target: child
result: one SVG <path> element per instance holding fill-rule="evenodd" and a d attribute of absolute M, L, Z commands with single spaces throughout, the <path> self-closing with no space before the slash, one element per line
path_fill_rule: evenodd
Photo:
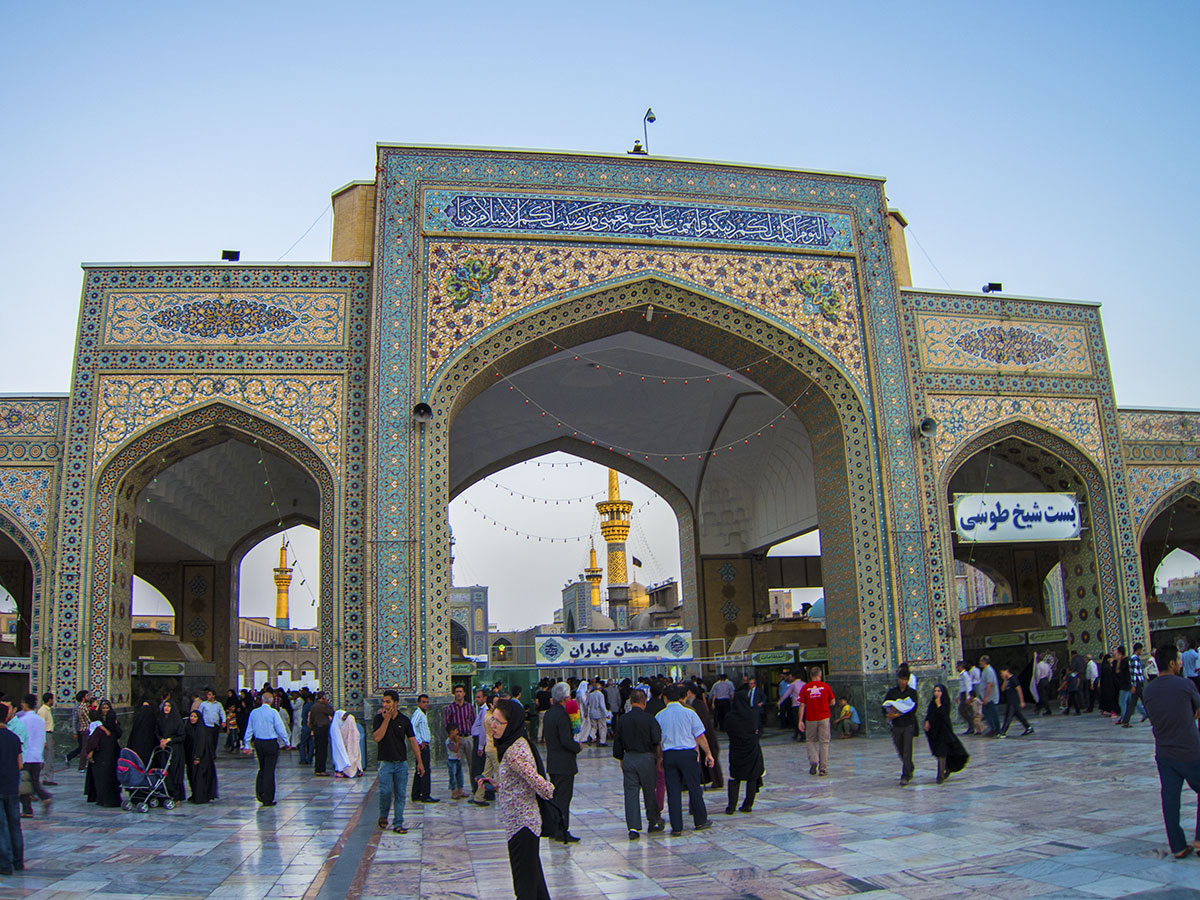
<path fill-rule="evenodd" d="M 460 754 L 462 747 L 462 743 L 457 724 L 449 723 L 447 727 L 447 736 L 445 744 L 448 774 L 448 786 L 451 791 L 452 799 L 460 799 L 467 795 L 463 790 L 463 778 Z"/>
<path fill-rule="evenodd" d="M 834 723 L 838 728 L 841 738 L 852 738 L 859 732 L 861 725 L 861 719 L 856 709 L 850 705 L 847 699 L 842 698 L 837 710 L 837 718 Z"/>
<path fill-rule="evenodd" d="M 978 697 L 972 696 L 969 702 L 971 707 L 973 731 L 975 735 L 983 735 L 983 720 L 982 716 L 983 710 L 983 705 L 982 700 Z"/>

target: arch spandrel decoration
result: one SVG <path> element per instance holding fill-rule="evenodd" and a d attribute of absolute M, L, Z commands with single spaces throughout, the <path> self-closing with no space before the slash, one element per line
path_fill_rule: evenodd
<path fill-rule="evenodd" d="M 1139 544 L 1154 521 L 1174 504 L 1185 497 L 1200 499 L 1200 466 L 1190 467 L 1158 467 L 1166 471 L 1152 469 L 1150 474 L 1140 469 L 1149 468 L 1130 466 L 1128 470 L 1130 486 L 1134 486 L 1133 496 L 1139 503 L 1136 513 L 1136 532 Z M 1142 487 L 1140 493 L 1136 485 L 1144 485 L 1150 480 L 1150 487 Z"/>
<path fill-rule="evenodd" d="M 161 465 L 155 456 L 186 442 L 188 454 L 233 435 L 249 443 L 261 441 L 308 473 L 319 486 L 322 527 L 321 553 L 322 557 L 321 596 L 331 600 L 322 604 L 322 677 L 333 681 L 334 674 L 347 668 L 338 658 L 344 626 L 356 613 L 345 611 L 346 599 L 339 573 L 343 573 L 343 536 L 336 534 L 343 502 L 327 463 L 314 450 L 283 426 L 222 403 L 213 403 L 143 431 L 117 451 L 97 476 L 91 528 L 94 548 L 90 556 L 90 589 L 84 619 L 89 641 L 83 649 L 87 663 L 87 684 L 90 690 L 106 696 L 119 696 L 122 685 L 128 697 L 128 672 L 118 677 L 114 686 L 111 667 L 106 668 L 111 643 L 113 590 L 117 576 L 116 555 L 129 553 L 123 545 L 137 525 L 129 522 L 128 503 L 141 487 L 126 484 L 127 477 L 140 470 L 144 480 Z"/>
<path fill-rule="evenodd" d="M 452 363 L 463 346 L 486 339 L 488 334 L 545 305 L 561 306 L 563 302 L 650 279 L 685 289 L 728 306 L 740 307 L 794 333 L 840 367 L 861 392 L 867 384 L 866 357 L 855 266 L 853 259 L 714 250 L 692 251 L 619 245 L 536 244 L 460 241 L 432 243 L 427 249 L 429 285 L 426 297 L 425 378 L 431 384 Z M 463 284 L 464 272 L 473 272 L 476 280 Z"/>
<path fill-rule="evenodd" d="M 979 435 L 995 429 L 997 425 L 1024 423 L 1057 435 L 1063 440 L 1072 444 L 1096 466 L 1104 469 L 1106 457 L 1098 407 L 1095 399 L 1022 396 L 952 396 L 932 394 L 927 397 L 927 410 L 938 423 L 935 439 L 935 457 L 939 472 L 945 472 L 952 458 L 956 458 L 961 447 Z"/>
<path fill-rule="evenodd" d="M 1194 492 L 1200 488 L 1200 466 L 1156 465 L 1142 465 L 1128 464 L 1126 470 L 1129 484 L 1135 531 L 1139 544 L 1145 531 L 1158 515 L 1178 499 L 1187 494 L 1195 496 Z"/>
<path fill-rule="evenodd" d="M 946 536 L 945 555 L 950 558 L 950 536 L 953 530 L 946 499 L 953 475 L 970 458 L 991 446 L 1013 437 L 1046 451 L 1064 462 L 1086 486 L 1091 529 L 1090 542 L 1094 550 L 1095 574 L 1099 587 L 1099 603 L 1106 641 L 1112 641 L 1115 634 L 1130 640 L 1147 641 L 1145 606 L 1140 601 L 1140 589 L 1127 583 L 1128 567 L 1122 564 L 1116 520 L 1106 472 L 1078 446 L 1043 426 L 1022 420 L 1002 424 L 978 434 L 962 444 L 940 470 L 938 488 L 942 499 L 942 531 Z"/>
<path fill-rule="evenodd" d="M 856 545 L 854 572 L 827 571 L 827 575 L 853 585 L 860 606 L 854 615 L 858 627 L 841 629 L 843 645 L 830 644 L 831 659 L 848 668 L 886 669 L 894 649 L 891 637 L 895 624 L 891 588 L 882 565 L 878 487 L 874 480 L 873 441 L 860 398 L 843 374 L 820 354 L 780 328 L 748 312 L 653 280 L 649 280 L 540 308 L 488 337 L 460 356 L 429 395 L 434 409 L 444 411 L 422 430 L 421 453 L 426 466 L 422 499 L 428 549 L 423 587 L 429 598 L 443 598 L 448 579 L 446 559 L 448 480 L 446 445 L 450 423 L 461 408 L 493 381 L 495 370 L 512 371 L 554 350 L 542 337 L 569 329 L 572 344 L 626 328 L 621 314 L 651 302 L 714 339 L 689 348 L 719 362 L 747 346 L 773 353 L 784 365 L 775 367 L 774 376 L 811 379 L 827 399 L 830 421 L 820 423 L 819 434 L 844 436 L 833 451 L 842 455 L 849 486 L 842 485 L 852 525 L 840 539 Z M 434 599 L 428 611 L 437 623 L 444 617 L 444 599 Z M 448 673 L 444 650 L 439 650 L 433 666 Z M 672 342 L 688 347 L 677 335 Z"/>

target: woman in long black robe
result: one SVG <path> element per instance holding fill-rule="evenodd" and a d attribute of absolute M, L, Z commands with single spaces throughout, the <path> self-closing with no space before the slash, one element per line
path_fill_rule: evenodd
<path fill-rule="evenodd" d="M 137 754 L 147 769 L 151 766 L 151 757 L 157 745 L 154 707 L 148 701 L 143 701 L 135 712 L 126 747 Z"/>
<path fill-rule="evenodd" d="M 688 695 L 684 700 L 698 715 L 705 729 L 705 736 L 714 760 L 712 767 L 701 765 L 701 783 L 716 789 L 724 788 L 725 781 L 720 761 L 720 746 L 718 733 L 705 700 L 703 687 L 693 682 L 688 685 Z"/>
<path fill-rule="evenodd" d="M 750 706 L 748 690 L 741 688 L 735 692 L 730 711 L 726 716 L 726 731 L 728 739 L 728 803 L 725 814 L 734 814 L 742 782 L 746 783 L 745 800 L 740 808 L 742 812 L 751 812 L 757 791 L 762 785 L 765 765 L 760 743 L 757 713 Z"/>
<path fill-rule="evenodd" d="M 183 721 L 170 698 L 163 700 L 156 718 L 156 730 L 159 747 L 164 749 L 169 747 L 171 751 L 171 760 L 168 766 L 165 787 L 172 800 L 179 802 L 185 799 L 184 779 L 185 763 L 185 734 Z"/>
<path fill-rule="evenodd" d="M 191 793 L 190 803 L 207 803 L 216 798 L 216 772 L 212 746 L 207 728 L 203 723 L 198 712 L 192 712 L 185 727 L 185 743 L 187 778 Z"/>
<path fill-rule="evenodd" d="M 102 700 L 96 713 L 99 724 L 88 737 L 89 761 L 88 771 L 85 780 L 85 789 L 88 801 L 103 807 L 121 807 L 121 791 L 117 776 L 117 763 L 120 752 L 119 739 L 122 735 L 122 729 L 108 700 Z"/>
<path fill-rule="evenodd" d="M 961 770 L 969 760 L 969 756 L 955 733 L 951 717 L 952 701 L 945 685 L 939 684 L 934 687 L 933 697 L 928 706 L 924 724 L 924 728 L 931 752 L 937 760 L 937 783 L 942 784 L 950 774 Z"/>
<path fill-rule="evenodd" d="M 1100 666 L 1098 706 L 1101 712 L 1111 715 L 1115 715 L 1121 712 L 1118 708 L 1119 702 L 1119 695 L 1117 687 L 1115 670 L 1110 655 L 1106 653 L 1103 657 Z"/>

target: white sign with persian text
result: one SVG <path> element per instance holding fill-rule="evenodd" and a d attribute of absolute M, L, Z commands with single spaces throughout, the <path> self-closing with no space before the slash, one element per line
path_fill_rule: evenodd
<path fill-rule="evenodd" d="M 692 633 L 683 629 L 657 632 L 608 632 L 535 635 L 536 665 L 541 666 L 577 667 L 582 666 L 674 663 L 693 660 Z"/>
<path fill-rule="evenodd" d="M 1073 493 L 1048 493 L 991 493 L 954 495 L 953 512 L 956 533 L 960 541 L 985 543 L 1037 542 L 1079 539 L 1081 526 L 1078 500 Z"/>

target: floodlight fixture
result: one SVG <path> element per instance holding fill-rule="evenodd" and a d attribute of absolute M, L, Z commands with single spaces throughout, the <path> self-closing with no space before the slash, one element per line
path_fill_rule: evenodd
<path fill-rule="evenodd" d="M 236 250 L 223 250 L 221 254 L 221 261 L 236 262 L 240 261 L 240 251 Z"/>
<path fill-rule="evenodd" d="M 989 282 L 982 287 L 982 291 L 985 293 L 1001 292 L 1003 288 L 1002 283 L 993 282 Z"/>

